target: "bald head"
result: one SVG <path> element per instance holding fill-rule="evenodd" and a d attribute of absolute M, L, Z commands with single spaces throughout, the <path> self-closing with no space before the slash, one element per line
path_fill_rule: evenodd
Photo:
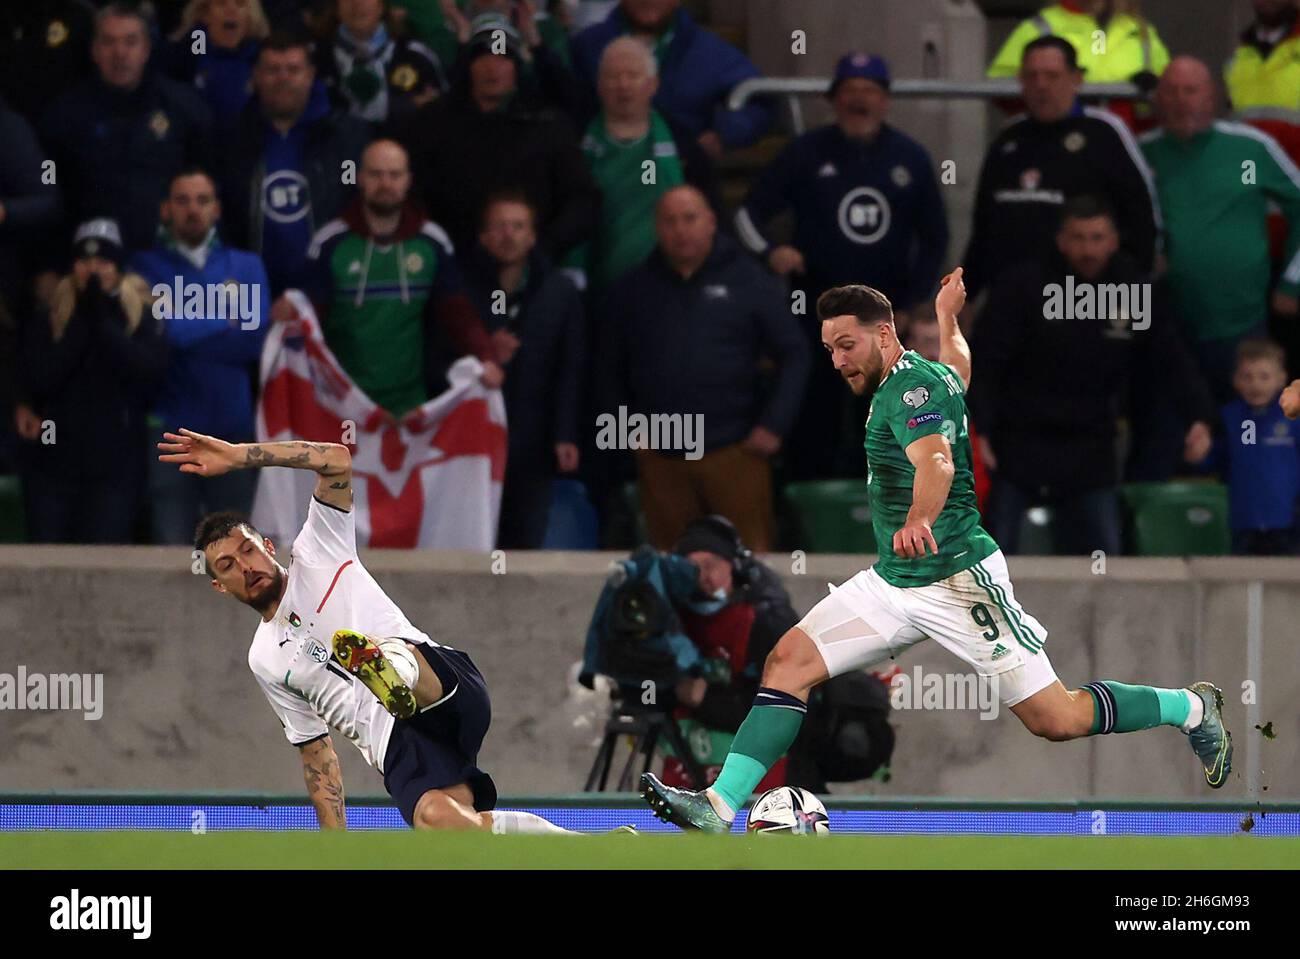
<path fill-rule="evenodd" d="M 1181 56 L 1172 60 L 1162 75 L 1155 93 L 1155 101 L 1162 126 L 1168 134 L 1179 139 L 1188 139 L 1210 128 L 1215 120 L 1217 93 L 1212 71 L 1201 61 L 1189 56 Z"/>
<path fill-rule="evenodd" d="M 358 180 L 363 202 L 368 212 L 376 216 L 386 217 L 396 214 L 405 202 L 409 190 L 411 179 L 407 151 L 393 140 L 381 139 L 370 144 L 362 154 Z"/>
<path fill-rule="evenodd" d="M 666 258 L 675 269 L 687 275 L 695 272 L 711 252 L 716 231 L 716 218 L 706 198 L 697 188 L 683 184 L 666 191 L 660 198 L 656 206 L 656 231 L 660 246 Z"/>

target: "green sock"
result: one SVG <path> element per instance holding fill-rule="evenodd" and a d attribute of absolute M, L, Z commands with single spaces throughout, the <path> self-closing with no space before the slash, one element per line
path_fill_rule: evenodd
<path fill-rule="evenodd" d="M 720 774 L 710 788 L 734 811 L 742 807 L 770 767 L 789 749 L 800 729 L 807 706 L 796 697 L 778 690 L 761 688 L 748 715 L 736 733 Z"/>
<path fill-rule="evenodd" d="M 1092 697 L 1094 704 L 1094 720 L 1088 735 L 1130 732 L 1165 725 L 1180 727 L 1187 721 L 1191 709 L 1190 694 L 1186 689 L 1169 689 L 1140 685 L 1132 685 L 1111 681 L 1100 681 L 1083 687 Z"/>

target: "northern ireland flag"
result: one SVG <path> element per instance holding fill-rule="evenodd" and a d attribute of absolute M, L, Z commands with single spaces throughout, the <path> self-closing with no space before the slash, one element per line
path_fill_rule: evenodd
<path fill-rule="evenodd" d="M 505 405 L 499 390 L 488 390 L 479 382 L 482 366 L 473 356 L 460 359 L 449 371 L 450 389 L 397 420 L 374 403 L 348 376 L 325 343 L 320 324 L 307 298 L 297 291 L 289 291 L 298 319 L 274 324 L 267 338 L 261 360 L 261 389 L 256 426 L 258 441 L 303 440 L 344 443 L 351 448 L 358 546 L 376 548 L 433 548 L 490 551 L 494 545 L 506 456 Z M 317 476 L 301 469 L 261 469 L 253 510 L 254 526 L 283 543 L 290 543 L 303 525 Z"/>

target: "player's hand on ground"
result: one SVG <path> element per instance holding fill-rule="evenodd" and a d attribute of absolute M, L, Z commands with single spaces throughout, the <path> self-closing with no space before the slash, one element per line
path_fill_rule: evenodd
<path fill-rule="evenodd" d="M 751 454 L 765 458 L 775 455 L 781 447 L 781 437 L 761 426 L 755 426 L 743 442 L 743 449 Z"/>
<path fill-rule="evenodd" d="M 767 258 L 770 269 L 779 276 L 786 276 L 793 273 L 802 274 L 807 271 L 803 254 L 795 247 L 788 245 L 780 245 L 771 250 Z"/>
<path fill-rule="evenodd" d="M 1282 392 L 1279 403 L 1285 415 L 1290 419 L 1295 419 L 1300 416 L 1300 378 L 1291 382 Z"/>
<path fill-rule="evenodd" d="M 935 302 L 937 314 L 941 317 L 946 316 L 956 317 L 964 306 L 966 298 L 966 291 L 963 279 L 964 269 L 959 266 L 954 271 L 943 278 Z"/>
<path fill-rule="evenodd" d="M 241 466 L 238 447 L 218 438 L 201 434 L 182 428 L 180 433 L 164 433 L 164 441 L 156 445 L 161 452 L 158 459 L 162 462 L 177 464 L 181 472 L 209 477 L 221 475 Z"/>
<path fill-rule="evenodd" d="M 910 520 L 894 534 L 892 543 L 894 551 L 899 556 L 910 559 L 925 557 L 928 552 L 938 555 L 939 549 L 931 530 L 930 524 L 920 520 Z"/>
<path fill-rule="evenodd" d="M 1208 424 L 1197 420 L 1189 429 L 1185 437 L 1184 460 L 1189 463 L 1198 463 L 1204 460 L 1209 453 L 1212 445 L 1212 435 Z"/>

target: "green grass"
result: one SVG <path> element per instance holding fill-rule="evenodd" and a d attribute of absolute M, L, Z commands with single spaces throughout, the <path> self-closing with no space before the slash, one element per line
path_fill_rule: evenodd
<path fill-rule="evenodd" d="M 323 834 L 312 832 L 217 832 L 205 834 L 124 831 L 70 832 L 0 833 L 0 868 L 121 869 L 254 868 L 641 869 L 909 869 L 1086 868 L 1125 869 L 1293 869 L 1300 865 L 1300 838 L 1216 837 L 902 836 L 759 837 L 682 835 L 527 837 L 394 831 Z"/>

